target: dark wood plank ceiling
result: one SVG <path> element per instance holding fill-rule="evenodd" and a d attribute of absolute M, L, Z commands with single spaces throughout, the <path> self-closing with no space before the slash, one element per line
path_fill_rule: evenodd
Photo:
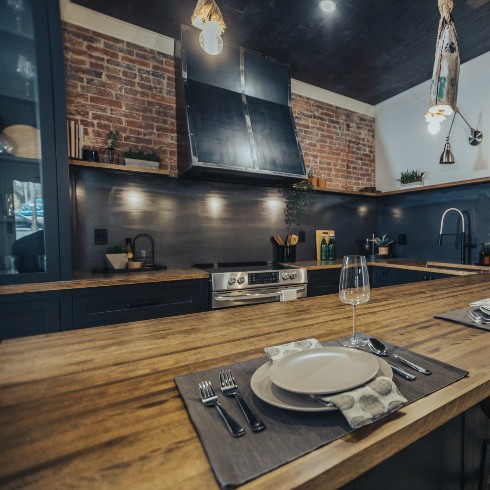
<path fill-rule="evenodd" d="M 292 78 L 371 104 L 379 103 L 429 79 L 432 74 L 436 35 L 439 16 L 437 0 L 337 0 L 337 10 L 330 16 L 319 9 L 318 0 L 217 0 L 228 27 L 223 39 L 291 64 Z M 81 5 L 176 39 L 180 38 L 180 23 L 190 24 L 190 18 L 197 0 L 121 0 L 115 1 L 85 0 L 72 0 Z M 455 0 L 453 14 L 458 34 L 462 63 L 490 51 L 490 0 Z"/>

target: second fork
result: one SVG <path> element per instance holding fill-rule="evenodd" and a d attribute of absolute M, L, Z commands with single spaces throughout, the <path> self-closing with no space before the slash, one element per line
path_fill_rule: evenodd
<path fill-rule="evenodd" d="M 219 372 L 221 388 L 222 393 L 226 396 L 233 396 L 247 421 L 252 431 L 257 432 L 261 431 L 265 429 L 265 425 L 255 414 L 249 407 L 240 394 L 238 386 L 230 370 Z"/>

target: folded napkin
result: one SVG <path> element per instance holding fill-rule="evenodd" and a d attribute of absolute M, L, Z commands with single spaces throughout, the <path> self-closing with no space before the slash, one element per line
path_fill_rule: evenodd
<path fill-rule="evenodd" d="M 286 356 L 296 352 L 308 350 L 314 348 L 323 347 L 316 339 L 312 338 L 288 343 L 276 346 L 268 347 L 264 348 L 265 353 L 270 357 L 273 363 L 274 362 Z"/>
<path fill-rule="evenodd" d="M 481 306 L 490 307 L 490 298 L 485 298 L 487 299 L 480 300 L 470 303 L 470 306 L 474 306 L 478 307 Z"/>
<path fill-rule="evenodd" d="M 393 381 L 384 376 L 377 376 L 365 385 L 340 393 L 328 395 L 313 395 L 314 399 L 327 406 L 335 405 L 342 413 L 351 427 L 356 429 L 374 422 L 398 410 L 408 403 L 407 399 L 401 394 Z M 316 339 L 312 338 L 271 347 L 263 349 L 273 362 L 296 352 L 323 347 Z"/>
<path fill-rule="evenodd" d="M 378 376 L 372 380 L 367 384 L 355 389 L 337 394 L 331 395 L 316 395 L 314 398 L 322 403 L 332 403 L 340 410 L 347 420 L 350 426 L 355 429 L 373 423 L 382 418 L 398 410 L 408 403 L 407 399 L 401 394 L 393 381 L 384 376 Z"/>

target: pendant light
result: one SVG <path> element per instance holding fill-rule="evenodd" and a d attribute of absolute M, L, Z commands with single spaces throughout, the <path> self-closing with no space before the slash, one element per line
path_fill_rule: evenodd
<path fill-rule="evenodd" d="M 226 28 L 226 25 L 219 8 L 214 0 L 198 0 L 191 18 L 192 25 L 202 30 L 199 37 L 200 45 L 205 52 L 212 55 L 217 55 L 223 50 L 223 42 L 221 36 Z"/>
<path fill-rule="evenodd" d="M 432 80 L 430 91 L 429 109 L 426 115 L 426 120 L 429 124 L 429 132 L 435 134 L 438 132 L 440 123 L 448 116 L 452 115 L 457 106 L 457 98 L 460 66 L 460 62 L 458 42 L 456 30 L 451 12 L 453 8 L 453 0 L 438 0 L 438 4 L 440 15 Z"/>

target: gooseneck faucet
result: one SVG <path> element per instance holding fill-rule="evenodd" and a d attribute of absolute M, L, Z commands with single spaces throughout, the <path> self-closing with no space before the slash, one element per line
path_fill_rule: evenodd
<path fill-rule="evenodd" d="M 455 208 L 448 208 L 443 214 L 441 218 L 439 238 L 438 244 L 442 247 L 442 241 L 443 235 L 452 235 L 460 237 L 460 246 L 461 250 L 460 263 L 463 264 L 465 263 L 465 250 L 466 246 L 465 233 L 465 222 L 463 213 L 459 209 Z M 454 211 L 460 214 L 462 225 L 462 232 L 453 234 L 443 234 L 443 229 L 444 221 L 446 214 L 451 211 Z"/>

